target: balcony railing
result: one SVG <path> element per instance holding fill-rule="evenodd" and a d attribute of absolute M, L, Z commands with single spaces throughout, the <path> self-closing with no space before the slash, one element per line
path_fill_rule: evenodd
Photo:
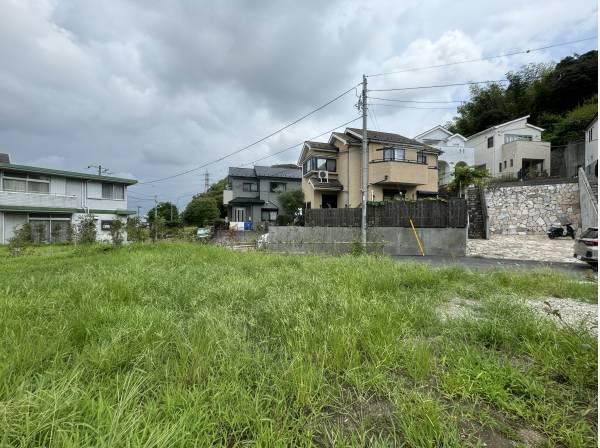
<path fill-rule="evenodd" d="M 372 160 L 369 169 L 369 178 L 371 182 L 386 183 L 395 183 L 415 185 L 422 185 L 430 183 L 430 180 L 437 185 L 437 174 L 434 178 L 429 172 L 429 166 L 422 162 L 414 160 L 408 160 L 404 161 L 396 160 L 380 160 Z"/>
<path fill-rule="evenodd" d="M 427 161 L 421 160 L 403 159 L 377 158 L 379 159 L 372 159 L 370 163 L 394 162 L 417 164 L 425 165 Z"/>
<path fill-rule="evenodd" d="M 49 193 L 31 193 L 0 190 L 0 206 L 46 207 L 51 208 L 77 208 L 81 207 L 80 199 L 76 196 L 72 195 L 64 195 Z"/>

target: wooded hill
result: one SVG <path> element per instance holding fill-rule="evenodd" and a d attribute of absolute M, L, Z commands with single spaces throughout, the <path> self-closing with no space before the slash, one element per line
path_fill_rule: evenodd
<path fill-rule="evenodd" d="M 542 137 L 556 145 L 583 140 L 585 128 L 597 113 L 598 71 L 598 52 L 594 50 L 581 55 L 576 54 L 562 59 L 559 63 L 531 64 L 522 67 L 519 71 L 505 74 L 509 82 L 505 85 L 494 83 L 483 86 L 474 86 L 470 87 L 471 100 L 458 108 L 458 114 L 453 121 L 447 124 L 448 129 L 468 137 L 489 127 L 527 115 L 531 115 L 529 122 L 546 129 Z"/>

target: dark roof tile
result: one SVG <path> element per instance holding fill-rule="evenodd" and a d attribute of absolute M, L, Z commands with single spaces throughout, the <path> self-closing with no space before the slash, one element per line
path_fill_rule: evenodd
<path fill-rule="evenodd" d="M 383 143 L 402 144 L 420 147 L 425 150 L 432 152 L 440 153 L 441 151 L 435 148 L 399 134 L 368 130 L 367 131 L 367 137 L 369 140 Z M 354 128 L 347 128 L 345 135 L 354 138 L 355 142 L 362 141 L 362 129 Z M 348 131 L 352 132 L 354 134 L 348 135 Z"/>

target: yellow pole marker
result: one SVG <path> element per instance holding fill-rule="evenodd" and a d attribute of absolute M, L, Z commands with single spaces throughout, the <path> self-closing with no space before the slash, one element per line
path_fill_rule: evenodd
<path fill-rule="evenodd" d="M 409 217 L 409 221 L 411 225 L 413 232 L 417 242 L 422 256 L 425 256 L 425 254 L 419 237 L 417 233 L 413 222 Z"/>

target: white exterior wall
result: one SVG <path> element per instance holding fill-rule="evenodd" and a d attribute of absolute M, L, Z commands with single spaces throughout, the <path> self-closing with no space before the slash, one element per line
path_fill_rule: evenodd
<path fill-rule="evenodd" d="M 439 185 L 447 185 L 452 180 L 455 167 L 459 162 L 463 162 L 469 166 L 473 166 L 475 162 L 475 150 L 471 147 L 465 146 L 465 142 L 460 136 L 451 134 L 450 132 L 438 127 L 424 134 L 418 136 L 417 141 L 427 144 L 443 151 L 438 157 L 438 166 L 443 165 L 439 162 L 444 162 L 448 164 L 445 173 L 439 172 Z"/>
<path fill-rule="evenodd" d="M 94 213 L 96 220 L 97 240 L 101 242 L 112 242 L 110 232 L 101 229 L 101 221 L 110 220 L 108 221 L 121 220 L 125 225 L 126 221 L 126 217 L 115 215 L 117 214 L 100 214 Z M 74 213 L 72 219 L 72 224 L 77 225 L 81 217 L 85 216 L 85 213 Z M 124 227 L 123 230 L 124 241 L 127 235 Z"/>
<path fill-rule="evenodd" d="M 28 215 L 25 213 L 2 213 L 2 244 L 7 244 L 10 238 L 14 236 L 15 229 L 19 226 L 28 222 Z"/>
<path fill-rule="evenodd" d="M 499 171 L 499 163 L 503 161 L 502 152 L 502 147 L 504 144 L 504 138 L 505 134 L 531 135 L 534 141 L 541 141 L 541 132 L 537 129 L 527 126 L 527 119 L 525 118 L 497 129 L 492 128 L 488 131 L 467 139 L 466 146 L 474 148 L 474 163 L 476 167 L 485 164 L 492 176 L 500 176 L 505 173 Z M 494 136 L 494 144 L 493 148 L 487 148 L 487 142 L 488 138 Z M 544 168 L 549 172 L 549 166 Z"/>
<path fill-rule="evenodd" d="M 594 175 L 595 173 L 596 164 L 598 159 L 598 121 L 597 119 L 586 129 L 585 136 L 585 170 L 586 174 L 590 175 Z M 590 142 L 589 133 L 590 128 L 592 131 L 592 138 Z"/>
<path fill-rule="evenodd" d="M 105 210 L 110 211 L 127 209 L 127 186 L 124 184 L 124 200 L 114 200 L 102 199 L 102 183 L 98 181 L 88 181 L 82 179 L 51 175 L 49 193 L 30 193 L 7 191 L 3 191 L 0 181 L 0 206 L 23 207 L 29 207 L 38 210 L 34 213 L 44 213 L 43 208 L 54 209 Z M 28 222 L 29 212 L 0 212 L 0 244 L 6 244 L 13 235 L 15 227 Z M 126 223 L 126 217 L 112 213 L 94 213 L 98 220 L 97 225 L 98 241 L 110 241 L 110 233 L 100 229 L 100 220 L 120 220 Z M 79 212 L 72 215 L 71 223 L 76 224 L 83 213 Z"/>

